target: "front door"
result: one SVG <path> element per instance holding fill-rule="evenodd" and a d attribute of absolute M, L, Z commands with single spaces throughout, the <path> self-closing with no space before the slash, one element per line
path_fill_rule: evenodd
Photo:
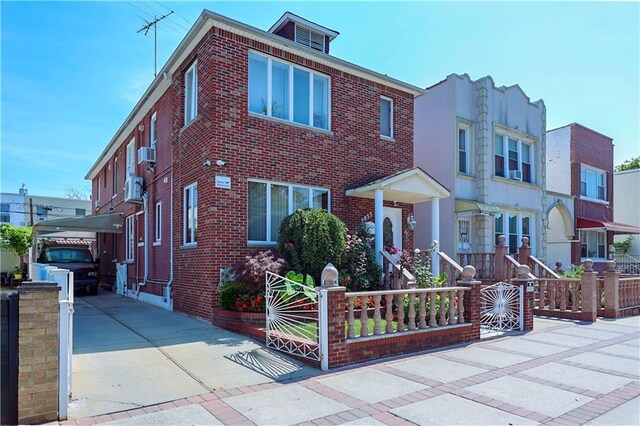
<path fill-rule="evenodd" d="M 401 251 L 402 249 L 402 238 L 403 234 L 402 223 L 402 209 L 389 207 L 384 207 L 383 212 L 383 247 L 388 248 L 394 246 Z"/>

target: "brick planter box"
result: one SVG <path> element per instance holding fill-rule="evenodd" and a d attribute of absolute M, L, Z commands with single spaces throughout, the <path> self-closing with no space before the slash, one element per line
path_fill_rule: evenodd
<path fill-rule="evenodd" d="M 246 312 L 228 311 L 220 309 L 213 309 L 212 318 L 212 323 L 215 325 L 230 331 L 245 335 L 259 340 L 264 341 L 265 337 L 265 333 L 266 313 L 252 313 Z"/>

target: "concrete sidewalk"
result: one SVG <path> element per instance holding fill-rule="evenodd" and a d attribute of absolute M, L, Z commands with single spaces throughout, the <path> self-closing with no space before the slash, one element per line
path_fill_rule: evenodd
<path fill-rule="evenodd" d="M 260 425 L 323 424 L 395 425 L 404 424 L 559 424 L 640 425 L 640 316 L 610 321 L 599 320 L 592 324 L 560 320 L 536 319 L 534 332 L 523 335 L 514 335 L 409 357 L 400 358 L 306 378 L 236 387 L 152 406 L 64 423 L 81 425 L 110 422 L 118 424 L 256 424 Z"/>
<path fill-rule="evenodd" d="M 220 390 L 262 384 L 315 374 L 317 370 L 275 352 L 267 351 L 255 341 L 185 315 L 108 293 L 101 293 L 98 297 L 90 296 L 76 299 L 74 319 L 73 398 L 69 413 L 70 418 L 79 418 L 139 408 Z"/>

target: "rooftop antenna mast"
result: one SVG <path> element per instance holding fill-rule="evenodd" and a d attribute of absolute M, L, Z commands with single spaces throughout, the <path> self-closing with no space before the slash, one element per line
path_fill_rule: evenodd
<path fill-rule="evenodd" d="M 139 33 L 143 31 L 145 36 L 148 34 L 149 29 L 153 26 L 154 32 L 154 77 L 157 76 L 157 23 L 163 19 L 174 13 L 175 12 L 171 10 L 170 12 L 162 16 L 158 17 L 154 15 L 154 20 L 150 22 L 145 20 L 146 24 L 136 32 Z"/>

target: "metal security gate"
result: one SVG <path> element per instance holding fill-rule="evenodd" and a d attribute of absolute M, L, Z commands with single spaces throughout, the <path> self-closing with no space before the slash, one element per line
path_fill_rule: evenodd
<path fill-rule="evenodd" d="M 266 346 L 283 352 L 318 361 L 322 360 L 319 342 L 319 323 L 318 294 L 312 284 L 303 284 L 300 275 L 294 280 L 283 277 L 267 271 L 266 282 Z"/>
<path fill-rule="evenodd" d="M 515 286 L 504 282 L 500 282 L 481 289 L 481 333 L 501 333 L 511 331 L 520 331 L 524 330 L 523 312 L 523 287 L 519 286 Z"/>

